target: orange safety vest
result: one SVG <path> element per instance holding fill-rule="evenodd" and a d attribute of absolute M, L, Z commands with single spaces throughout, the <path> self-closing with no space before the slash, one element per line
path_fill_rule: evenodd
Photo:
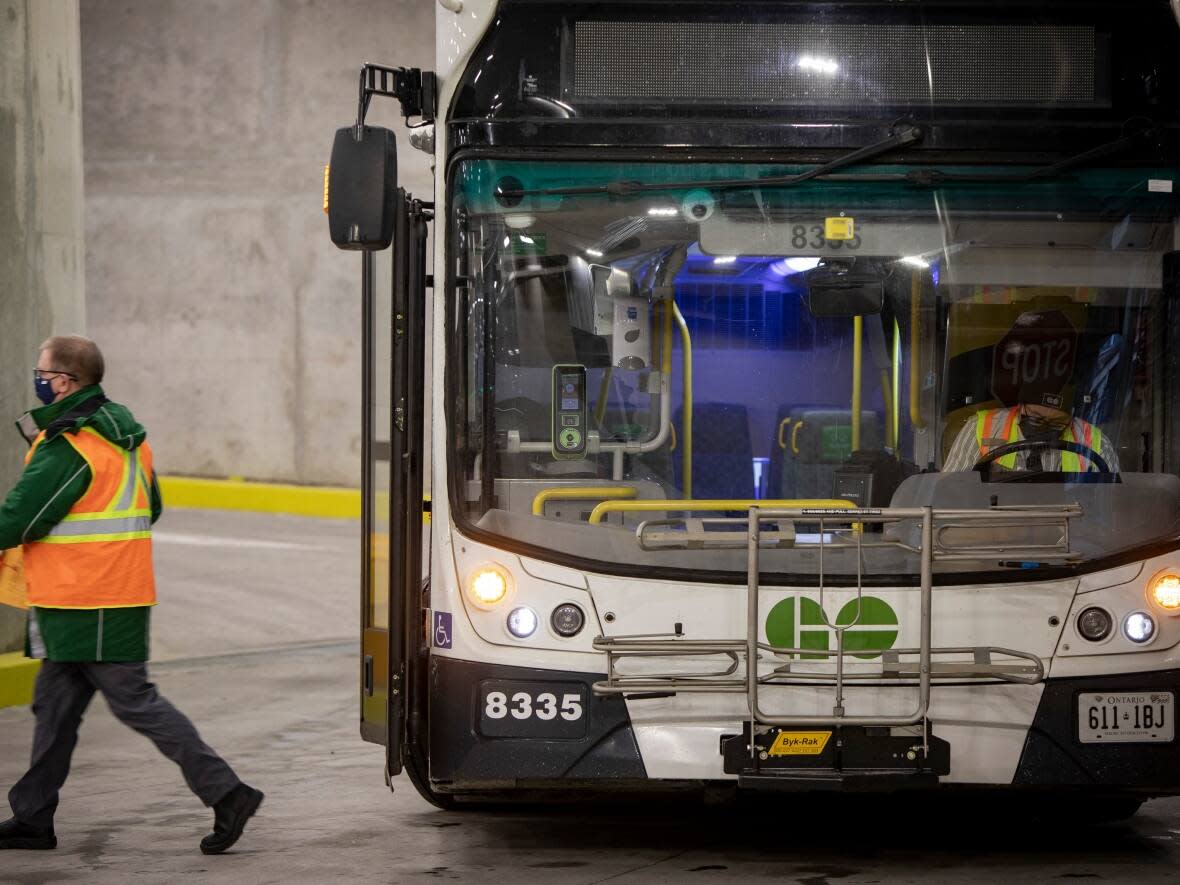
<path fill-rule="evenodd" d="M 152 561 L 150 484 L 152 473 L 152 452 L 146 442 L 130 452 L 110 442 L 89 427 L 77 433 L 62 434 L 90 466 L 92 478 L 89 487 L 64 518 L 44 537 L 23 545 L 24 565 L 29 605 L 50 608 L 89 609 L 154 605 L 156 598 Z M 35 440 L 26 457 L 27 464 L 44 438 L 44 431 Z"/>
<path fill-rule="evenodd" d="M 976 438 L 981 457 L 990 452 L 989 440 L 1005 440 L 1008 444 L 1020 440 L 1018 421 L 1019 408 L 1006 408 L 979 412 L 976 416 Z M 1061 439 L 1067 442 L 1078 442 L 1095 451 L 1102 446 L 1102 434 L 1100 429 L 1081 419 L 1075 418 L 1062 430 Z M 1061 468 L 1063 472 L 1086 472 L 1089 468 L 1089 460 L 1073 452 L 1061 451 Z M 1015 469 L 1017 452 L 998 458 L 998 463 L 1006 469 Z"/>

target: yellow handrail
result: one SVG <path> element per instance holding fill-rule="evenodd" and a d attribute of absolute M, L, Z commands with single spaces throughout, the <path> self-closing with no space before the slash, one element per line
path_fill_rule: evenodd
<path fill-rule="evenodd" d="M 911 343 L 910 366 L 910 399 L 909 406 L 911 422 L 914 428 L 920 430 L 925 429 L 926 425 L 922 417 L 920 407 L 920 345 L 921 347 L 919 301 L 922 287 L 919 272 L 915 270 L 912 275 L 911 294 Z"/>
<path fill-rule="evenodd" d="M 683 316 L 677 305 L 671 301 L 672 311 L 682 339 L 683 365 L 684 403 L 682 413 L 682 435 L 683 439 L 682 458 L 682 491 L 686 498 L 692 499 L 692 446 L 693 402 L 692 347 L 690 334 Z"/>
<path fill-rule="evenodd" d="M 665 303 L 656 304 L 658 312 L 658 320 L 661 332 L 660 337 L 659 355 L 661 372 L 670 376 L 671 368 L 672 316 Z"/>
<path fill-rule="evenodd" d="M 594 413 L 595 423 L 595 427 L 601 427 L 605 414 L 610 385 L 613 377 L 613 367 L 608 366 L 605 370 L 599 390 L 598 399 Z"/>
<path fill-rule="evenodd" d="M 799 432 L 806 422 L 800 419 L 793 427 L 791 435 L 791 448 L 792 454 L 797 456 L 799 453 L 798 442 L 797 440 Z"/>
<path fill-rule="evenodd" d="M 782 419 L 779 426 L 777 436 L 777 440 L 779 448 L 785 451 L 787 447 L 784 435 L 785 428 L 791 423 L 792 418 L 788 416 Z"/>
<path fill-rule="evenodd" d="M 892 432 L 893 446 L 895 450 L 900 446 L 900 374 L 901 348 L 900 327 L 896 318 L 893 323 L 892 354 L 891 362 L 892 366 L 891 386 L 892 398 Z"/>
<path fill-rule="evenodd" d="M 753 505 L 768 510 L 811 508 L 854 509 L 856 505 L 844 499 L 711 499 L 691 500 L 687 499 L 673 500 L 644 499 L 640 500 L 609 500 L 597 505 L 589 516 L 588 524 L 600 524 L 605 514 L 614 512 L 720 511 L 746 510 Z"/>
<path fill-rule="evenodd" d="M 884 403 L 885 419 L 885 431 L 883 435 L 886 447 L 890 449 L 894 449 L 893 432 L 892 434 L 893 422 L 893 406 L 890 388 L 889 373 L 887 369 L 882 369 L 879 374 Z"/>
<path fill-rule="evenodd" d="M 862 315 L 856 315 L 854 319 L 853 338 L 853 366 L 851 414 L 851 451 L 855 452 L 860 449 L 861 428 L 862 363 L 863 353 L 863 319 Z"/>
<path fill-rule="evenodd" d="M 634 487 L 625 487 L 570 486 L 542 489 L 534 498 L 532 504 L 532 515 L 543 517 L 546 503 L 551 500 L 576 500 L 599 499 L 609 500 L 620 499 L 632 499 L 637 497 L 639 491 Z"/>

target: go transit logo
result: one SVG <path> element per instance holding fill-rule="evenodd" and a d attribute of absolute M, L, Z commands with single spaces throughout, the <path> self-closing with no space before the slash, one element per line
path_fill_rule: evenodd
<path fill-rule="evenodd" d="M 834 631 L 827 626 L 823 610 L 816 600 L 801 595 L 780 600 L 767 614 L 766 633 L 769 644 L 779 648 L 813 649 L 817 651 L 831 650 L 835 647 Z M 879 657 L 881 652 L 892 648 L 898 636 L 898 618 L 891 606 L 877 597 L 863 596 L 859 601 L 852 599 L 840 608 L 832 623 L 840 626 L 851 625 L 844 633 L 846 650 L 850 652 L 868 652 L 854 655 L 859 658 L 868 659 Z M 829 656 L 821 654 L 801 654 L 802 659 L 826 660 Z"/>

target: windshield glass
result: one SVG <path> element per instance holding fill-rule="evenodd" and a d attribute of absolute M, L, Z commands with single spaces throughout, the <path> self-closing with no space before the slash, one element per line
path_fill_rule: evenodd
<path fill-rule="evenodd" d="M 767 507 L 1080 507 L 1064 540 L 1060 525 L 988 527 L 940 540 L 965 552 L 943 570 L 1003 572 L 1039 560 L 1015 540 L 1043 545 L 1048 563 L 1094 563 L 1176 537 L 1180 518 L 1180 440 L 1172 430 L 1179 401 L 1171 344 L 1177 337 L 1177 169 L 1084 169 L 1048 181 L 986 181 L 1015 167 L 939 167 L 977 180 L 930 186 L 897 178 L 916 167 L 862 166 L 792 187 L 759 186 L 759 180 L 804 172 L 803 167 L 739 164 L 557 163 L 473 160 L 454 168 L 451 242 L 456 279 L 449 347 L 454 504 L 464 520 L 500 537 L 611 567 L 742 573 L 746 563 L 743 545 L 709 541 L 755 501 Z M 906 575 L 918 572 L 913 526 L 821 526 L 818 521 L 783 527 L 761 560 L 773 580 L 814 576 L 820 566 L 814 539 L 857 535 L 861 555 L 827 555 L 827 574 Z M 604 185 L 631 181 L 662 188 L 612 195 Z"/>

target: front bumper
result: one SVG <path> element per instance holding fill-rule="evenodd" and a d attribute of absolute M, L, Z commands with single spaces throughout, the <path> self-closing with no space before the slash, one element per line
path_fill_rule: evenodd
<path fill-rule="evenodd" d="M 1180 794 L 1180 740 L 1167 743 L 1081 744 L 1077 734 L 1077 698 L 1080 692 L 1121 692 L 1170 691 L 1180 697 L 1180 669 L 1123 675 L 1047 680 L 1034 721 L 1029 731 L 1013 783 L 1022 786 L 1070 786 L 1136 790 L 1152 795 Z"/>
<path fill-rule="evenodd" d="M 486 664 L 433 656 L 431 663 L 430 742 L 430 781 L 440 792 L 535 789 L 639 790 L 675 786 L 670 782 L 649 780 L 624 700 L 618 696 L 596 697 L 590 689 L 603 675 Z M 1159 744 L 1081 744 L 1077 734 L 1077 695 L 1082 692 L 1122 692 L 1171 691 L 1180 696 L 1180 669 L 1136 674 L 1047 680 L 1012 780 L 1011 787 L 1081 790 L 1101 794 L 1180 795 L 1180 740 Z M 583 685 L 586 689 L 586 732 L 574 740 L 522 734 L 488 735 L 480 727 L 480 686 L 490 680 L 528 684 Z M 843 789 L 909 789 L 934 787 L 939 778 L 905 778 L 903 783 L 875 783 L 882 778 L 844 779 Z M 795 790 L 831 789 L 813 777 L 800 777 L 790 785 L 776 777 L 773 788 Z M 706 760 L 702 760 L 702 777 L 694 783 L 708 780 Z M 1002 789 L 1006 783 L 991 782 L 978 785 Z M 749 783 L 749 787 L 766 788 L 766 784 Z"/>
<path fill-rule="evenodd" d="M 586 781 L 610 783 L 647 777 L 622 697 L 596 697 L 589 687 L 603 675 L 483 664 L 433 655 L 430 668 L 430 780 L 440 790 L 539 787 Z M 480 685 L 489 681 L 535 685 L 548 683 L 555 686 L 582 685 L 585 690 L 585 734 L 575 739 L 529 736 L 527 724 L 505 716 L 506 732 L 518 725 L 519 734 L 481 734 L 479 711 Z"/>

